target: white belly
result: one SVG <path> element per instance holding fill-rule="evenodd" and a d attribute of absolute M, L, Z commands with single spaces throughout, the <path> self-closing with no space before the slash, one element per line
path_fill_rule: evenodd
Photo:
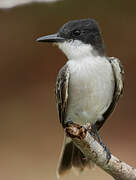
<path fill-rule="evenodd" d="M 69 67 L 70 75 L 69 92 L 69 96 L 67 114 L 67 120 L 71 120 L 76 123 L 85 124 L 88 122 L 94 123 L 98 120 L 101 120 L 104 113 L 108 108 L 111 103 L 113 95 L 114 89 L 114 79 L 111 65 L 110 64 L 106 59 L 107 58 L 97 58 L 93 59 L 86 59 L 79 61 L 71 60 L 67 62 L 67 63 Z"/>

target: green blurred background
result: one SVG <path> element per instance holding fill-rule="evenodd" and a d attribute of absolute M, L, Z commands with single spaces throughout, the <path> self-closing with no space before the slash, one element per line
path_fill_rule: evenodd
<path fill-rule="evenodd" d="M 59 69 L 66 61 L 65 57 L 56 47 L 52 47 L 51 44 L 42 44 L 35 42 L 35 39 L 40 36 L 56 32 L 60 26 L 69 20 L 84 18 L 94 18 L 99 22 L 104 38 L 108 55 L 119 57 L 124 66 L 125 70 L 125 88 L 123 98 L 121 98 L 115 111 L 105 124 L 101 131 L 102 138 L 105 143 L 116 156 L 133 166 L 136 167 L 136 121 L 135 117 L 136 101 L 136 85 L 135 81 L 136 75 L 136 9 L 136 0 L 127 1 L 123 0 L 114 1 L 104 0 L 66 0 L 50 4 L 42 3 L 36 3 L 4 10 L 0 9 L 0 101 L 0 180 L 35 180 L 56 179 L 55 173 L 58 159 L 61 149 L 63 138 L 63 131 L 59 122 L 55 102 L 54 92 L 56 77 Z M 87 180 L 91 179 L 100 180 L 113 180 L 110 176 L 98 168 L 91 171 L 87 170 L 78 177 L 71 173 L 63 179 L 80 180 L 84 178 Z"/>

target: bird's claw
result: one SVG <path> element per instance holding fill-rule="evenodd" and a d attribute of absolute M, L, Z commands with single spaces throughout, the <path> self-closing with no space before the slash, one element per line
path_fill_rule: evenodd
<path fill-rule="evenodd" d="M 107 162 L 108 164 L 111 158 L 111 153 L 109 149 L 108 149 L 106 145 L 101 142 L 100 144 L 104 149 L 105 153 L 106 151 Z"/>

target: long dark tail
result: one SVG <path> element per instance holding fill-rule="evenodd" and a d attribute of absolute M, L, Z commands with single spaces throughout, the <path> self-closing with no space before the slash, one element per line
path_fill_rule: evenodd
<path fill-rule="evenodd" d="M 64 138 L 64 142 L 62 150 L 60 157 L 60 159 L 57 171 L 57 177 L 59 177 L 64 174 L 73 167 L 74 167 L 79 171 L 83 171 L 86 166 L 90 168 L 94 165 L 93 164 L 90 160 L 86 158 L 82 152 L 77 148 L 71 140 L 71 139 L 65 136 Z"/>

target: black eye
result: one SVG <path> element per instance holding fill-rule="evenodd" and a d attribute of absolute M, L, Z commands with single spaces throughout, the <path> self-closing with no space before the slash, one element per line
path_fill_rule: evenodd
<path fill-rule="evenodd" d="M 80 30 L 74 30 L 73 33 L 74 36 L 79 36 L 81 34 Z"/>

